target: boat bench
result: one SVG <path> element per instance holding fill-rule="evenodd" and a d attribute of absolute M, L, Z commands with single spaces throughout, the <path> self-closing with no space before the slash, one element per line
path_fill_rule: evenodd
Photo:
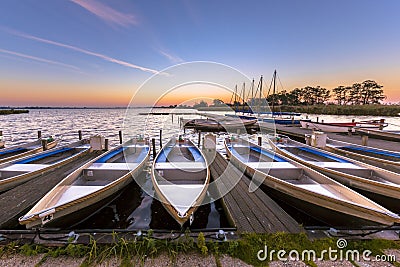
<path fill-rule="evenodd" d="M 310 161 L 308 162 L 312 164 L 321 167 L 333 169 L 366 169 L 362 167 L 354 164 L 353 163 L 343 162 L 324 162 L 314 161 Z"/>
<path fill-rule="evenodd" d="M 0 179 L 4 179 L 19 175 L 26 173 L 37 171 L 45 168 L 49 166 L 50 165 L 42 164 L 13 164 L 0 170 Z"/>
<path fill-rule="evenodd" d="M 289 162 L 247 162 L 246 164 L 250 167 L 256 169 L 296 169 L 299 168 Z"/>
<path fill-rule="evenodd" d="M 165 162 L 155 163 L 155 169 L 187 169 L 191 170 L 198 169 L 203 169 L 207 168 L 205 162 L 194 162 L 190 161 L 192 162 Z"/>
<path fill-rule="evenodd" d="M 92 165 L 87 168 L 87 170 L 129 170 L 127 171 L 135 169 L 138 165 L 138 163 L 93 163 Z"/>

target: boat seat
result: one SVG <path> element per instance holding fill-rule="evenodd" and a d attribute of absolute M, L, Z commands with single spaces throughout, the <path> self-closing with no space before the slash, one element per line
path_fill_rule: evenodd
<path fill-rule="evenodd" d="M 204 169 L 207 167 L 205 163 L 206 162 L 195 162 L 192 161 L 188 162 L 164 162 L 156 163 L 155 165 L 155 169 Z"/>
<path fill-rule="evenodd" d="M 127 171 L 135 169 L 138 165 L 138 163 L 98 163 L 96 162 L 87 168 L 87 170 L 129 170 Z"/>
<path fill-rule="evenodd" d="M 299 168 L 289 162 L 248 162 L 245 164 L 252 168 L 257 169 L 295 169 Z"/>
<path fill-rule="evenodd" d="M 319 194 L 322 194 L 329 197 L 337 199 L 339 198 L 340 199 L 339 197 L 324 187 L 323 185 L 319 184 L 296 184 L 296 186 L 307 190 L 312 191 Z"/>
<path fill-rule="evenodd" d="M 73 186 L 68 186 L 68 187 L 54 206 L 57 206 L 74 200 L 78 198 L 83 196 L 88 195 L 104 187 L 102 186 L 89 186 L 71 185 Z"/>
<path fill-rule="evenodd" d="M 366 168 L 356 165 L 352 163 L 342 162 L 324 162 L 312 161 L 308 161 L 308 163 L 319 166 L 320 167 L 335 169 L 366 169 Z"/>
<path fill-rule="evenodd" d="M 346 160 L 329 154 L 321 151 L 319 151 L 315 149 L 307 147 L 298 147 L 298 149 L 303 151 L 317 155 L 323 157 L 333 160 L 340 163 L 352 163 Z"/>
<path fill-rule="evenodd" d="M 96 161 L 95 163 L 105 163 L 113 157 L 122 152 L 127 148 L 123 147 L 120 147 L 120 148 L 110 152 L 103 156 L 97 160 Z"/>

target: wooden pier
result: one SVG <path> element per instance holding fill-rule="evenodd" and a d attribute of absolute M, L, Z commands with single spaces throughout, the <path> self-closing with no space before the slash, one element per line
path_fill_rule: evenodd
<path fill-rule="evenodd" d="M 101 152 L 97 151 L 85 155 L 80 158 L 46 174 L 37 177 L 8 191 L 7 191 L 0 195 L 0 229 L 11 229 L 19 227 L 18 218 L 23 215 L 50 190 L 70 173 L 90 160 L 98 156 Z"/>
<path fill-rule="evenodd" d="M 303 231 L 302 227 L 275 202 L 259 188 L 255 192 L 251 193 L 249 191 L 250 180 L 219 153 L 218 152 L 210 165 L 210 171 L 214 180 L 222 176 L 227 176 L 222 180 L 227 181 L 239 181 L 223 198 L 226 214 L 231 218 L 239 233 L 244 232 L 266 233 L 283 232 L 298 233 Z M 220 191 L 224 191 L 224 187 L 229 187 L 233 184 L 228 185 L 220 183 L 218 186 Z"/>

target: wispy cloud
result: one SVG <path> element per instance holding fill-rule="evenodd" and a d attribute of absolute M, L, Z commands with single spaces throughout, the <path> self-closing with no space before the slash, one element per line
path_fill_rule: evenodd
<path fill-rule="evenodd" d="M 118 11 L 108 6 L 94 0 L 70 0 L 74 3 L 82 7 L 106 22 L 115 25 L 126 27 L 130 25 L 137 25 L 138 23 L 136 17 L 131 14 L 125 14 Z"/>
<path fill-rule="evenodd" d="M 56 65 L 71 69 L 73 70 L 80 71 L 80 70 L 78 67 L 71 65 L 47 59 L 34 56 L 21 53 L 0 48 L 0 53 L 2 53 L 15 56 L 22 58 L 28 59 L 36 61 L 53 65 Z"/>
<path fill-rule="evenodd" d="M 159 49 L 158 52 L 162 55 L 164 56 L 173 63 L 180 63 L 184 62 L 184 60 L 178 56 L 172 54 L 167 52 L 164 50 Z"/>
<path fill-rule="evenodd" d="M 18 36 L 28 39 L 56 46 L 64 48 L 78 52 L 88 55 L 96 57 L 104 60 L 110 62 L 123 66 L 130 68 L 137 69 L 155 74 L 159 73 L 159 71 L 152 69 L 133 64 L 128 62 L 113 58 L 106 55 L 94 52 L 74 46 L 65 44 L 50 40 L 38 37 L 23 33 L 8 29 L 7 31 L 12 34 Z"/>

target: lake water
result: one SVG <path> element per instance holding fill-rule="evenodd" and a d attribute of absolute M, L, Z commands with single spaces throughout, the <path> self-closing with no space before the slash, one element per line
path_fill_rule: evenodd
<path fill-rule="evenodd" d="M 140 115 L 152 110 L 143 108 L 129 110 L 128 115 L 125 109 L 33 109 L 27 114 L 19 114 L 0 116 L 0 126 L 7 146 L 13 145 L 35 140 L 37 136 L 37 131 L 42 131 L 42 136 L 46 137 L 51 135 L 62 140 L 61 145 L 78 139 L 78 130 L 82 131 L 83 137 L 88 137 L 94 134 L 100 134 L 108 138 L 111 147 L 119 145 L 119 130 L 124 132 L 124 140 L 140 134 L 146 134 L 156 138 L 158 149 L 160 128 L 163 132 L 162 143 L 166 143 L 172 135 L 184 133 L 179 124 L 179 118 L 189 119 L 197 116 L 192 114 L 195 110 L 175 110 L 180 113 L 184 112 L 188 115 Z M 133 229 L 176 229 L 180 228 L 164 209 L 160 203 L 147 194 L 135 183 L 131 183 L 118 197 L 111 202 L 105 204 L 104 208 L 76 227 L 81 228 L 110 228 Z M 220 201 L 215 201 L 199 208 L 195 215 L 195 220 L 192 228 L 230 228 L 224 213 Z M 330 122 L 351 121 L 351 119 L 361 120 L 378 119 L 384 118 L 389 123 L 388 130 L 400 130 L 400 117 L 392 117 L 348 116 L 317 115 L 308 116 L 314 120 L 318 117 L 320 121 Z M 151 181 L 149 173 L 150 165 L 142 177 L 151 188 Z M 167 112 L 170 110 L 156 109 L 155 112 Z M 222 115 L 226 112 L 217 112 Z"/>

